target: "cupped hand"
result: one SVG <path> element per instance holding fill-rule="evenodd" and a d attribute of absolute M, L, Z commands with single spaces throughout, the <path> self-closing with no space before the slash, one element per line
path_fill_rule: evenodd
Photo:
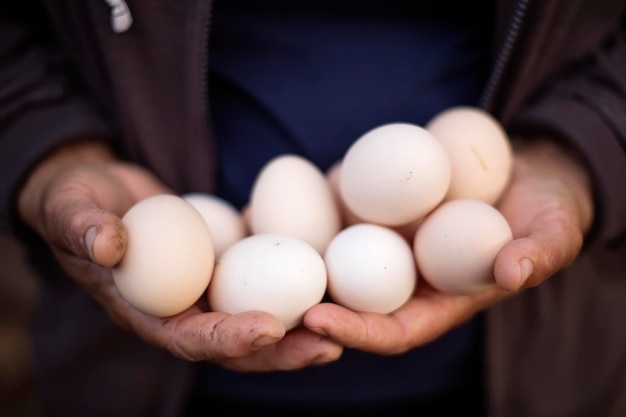
<path fill-rule="evenodd" d="M 462 296 L 445 294 L 436 291 L 421 279 L 415 294 L 407 303 L 391 314 L 356 313 L 334 303 L 324 303 L 314 307 L 305 314 L 304 322 L 307 327 L 321 335 L 327 335 L 344 346 L 385 355 L 401 353 L 434 340 L 451 329 L 465 322 L 479 312 L 529 287 L 538 285 L 558 271 L 568 266 L 581 251 L 584 237 L 591 226 L 593 218 L 592 194 L 589 177 L 585 167 L 575 154 L 547 138 L 515 141 L 514 171 L 510 184 L 497 205 L 511 226 L 514 239 L 501 250 L 494 263 L 495 285 L 482 293 Z"/>
<path fill-rule="evenodd" d="M 105 146 L 97 142 L 83 142 L 64 147 L 47 158 L 31 173 L 19 195 L 18 208 L 21 218 L 45 240 L 64 271 L 102 305 L 117 324 L 178 357 L 192 361 L 209 360 L 229 368 L 245 371 L 287 370 L 335 360 L 341 355 L 342 346 L 303 327 L 285 334 L 285 328 L 278 319 L 264 312 L 250 312 L 233 315 L 208 311 L 205 297 L 185 311 L 172 317 L 160 318 L 145 314 L 132 307 L 122 298 L 113 281 L 110 267 L 117 265 L 124 253 L 127 237 L 121 218 L 126 211 L 137 202 L 152 195 L 172 192 L 154 176 L 140 166 L 119 162 Z"/>

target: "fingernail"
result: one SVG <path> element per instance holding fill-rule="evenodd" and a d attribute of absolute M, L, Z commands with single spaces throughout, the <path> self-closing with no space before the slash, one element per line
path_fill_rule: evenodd
<path fill-rule="evenodd" d="M 264 347 L 277 342 L 280 339 L 267 336 L 262 336 L 260 337 L 254 341 L 252 346 L 257 349 Z"/>
<path fill-rule="evenodd" d="M 327 337 L 329 336 L 326 330 L 322 328 L 317 328 L 309 327 L 309 329 L 317 334 L 322 336 Z"/>
<path fill-rule="evenodd" d="M 521 277 L 522 279 L 520 285 L 521 286 L 523 286 L 533 272 L 533 265 L 532 261 L 528 258 L 523 258 L 520 262 L 521 273 Z"/>
<path fill-rule="evenodd" d="M 95 262 L 93 254 L 93 243 L 95 238 L 97 234 L 97 228 L 94 226 L 90 226 L 92 227 L 89 227 L 85 234 L 85 241 L 89 254 L 90 259 L 94 262 Z"/>
<path fill-rule="evenodd" d="M 333 359 L 323 355 L 320 355 L 313 359 L 311 363 L 313 365 L 324 365 L 332 361 Z"/>

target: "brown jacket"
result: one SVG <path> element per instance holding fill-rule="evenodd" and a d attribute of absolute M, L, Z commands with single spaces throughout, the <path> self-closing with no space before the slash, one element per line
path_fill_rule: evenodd
<path fill-rule="evenodd" d="M 178 192 L 212 190 L 213 164 L 207 102 L 207 43 L 210 26 L 210 0 L 133 0 L 128 2 L 134 21 L 128 32 L 116 33 L 111 29 L 111 9 L 105 1 L 43 0 L 43 11 L 26 1 L 0 5 L 0 226 L 20 233 L 43 275 L 45 288 L 35 332 L 37 369 L 43 401 L 63 416 L 176 416 L 190 388 L 191 366 L 117 329 L 93 300 L 64 277 L 40 243 L 18 227 L 12 203 L 15 191 L 30 166 L 54 146 L 76 137 L 107 136 L 122 154 L 149 167 Z M 493 49 L 493 73 L 483 95 L 484 106 L 503 121 L 510 132 L 543 132 L 567 141 L 582 152 L 595 179 L 597 218 L 585 250 L 572 266 L 541 285 L 488 310 L 485 352 L 490 417 L 595 416 L 626 415 L 617 393 L 626 391 L 626 326 L 621 322 L 626 315 L 626 52 L 625 2 L 614 0 L 498 0 Z M 48 23 L 58 38 L 39 28 Z"/>

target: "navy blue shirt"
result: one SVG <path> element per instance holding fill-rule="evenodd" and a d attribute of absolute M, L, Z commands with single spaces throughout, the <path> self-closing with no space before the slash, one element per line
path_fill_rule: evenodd
<path fill-rule="evenodd" d="M 476 105 L 486 78 L 493 12 L 491 2 L 457 0 L 430 2 L 391 0 L 350 1 L 216 0 L 214 6 L 210 39 L 210 107 L 218 154 L 218 193 L 238 206 L 246 204 L 255 175 L 271 157 L 284 153 L 298 153 L 325 169 L 342 158 L 350 144 L 369 129 L 390 122 L 409 122 L 423 125 L 438 111 L 459 104 Z M 239 374 L 204 363 L 198 387 L 211 395 L 292 402 L 338 403 L 388 400 L 392 398 L 430 396 L 480 381 L 480 319 L 476 318 L 429 344 L 401 355 L 385 357 L 348 349 L 337 363 L 291 372 Z"/>

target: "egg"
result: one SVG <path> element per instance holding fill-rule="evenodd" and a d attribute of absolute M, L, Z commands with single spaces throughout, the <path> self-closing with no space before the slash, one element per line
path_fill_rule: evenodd
<path fill-rule="evenodd" d="M 209 304 L 212 310 L 234 314 L 250 311 L 262 311 L 272 314 L 280 320 L 288 331 L 300 324 L 306 311 L 321 301 L 325 293 L 327 285 L 327 270 L 321 254 L 309 244 L 298 238 L 292 236 L 266 233 L 248 236 L 228 248 L 217 262 L 207 293 Z"/>
<path fill-rule="evenodd" d="M 338 161 L 330 166 L 326 173 L 326 177 L 335 198 L 336 204 L 340 213 L 342 228 L 355 224 L 364 222 L 364 220 L 355 215 L 344 202 L 339 190 L 339 186 L 341 167 L 341 161 Z"/>
<path fill-rule="evenodd" d="M 339 181 L 339 191 L 347 207 L 358 217 L 367 222 L 388 226 L 396 226 L 410 223 L 425 215 L 440 203 L 447 193 L 451 176 L 451 166 L 449 157 L 443 145 L 432 134 L 422 127 L 407 123 L 390 123 L 370 130 L 356 140 L 349 148 L 343 157 Z"/>
<path fill-rule="evenodd" d="M 341 161 L 338 161 L 330 166 L 326 173 L 326 176 L 334 195 L 341 214 L 343 228 L 360 223 L 367 223 L 365 220 L 358 217 L 348 208 L 343 199 L 339 190 L 339 183 L 341 167 Z M 416 231 L 424 216 L 423 216 L 408 223 L 395 226 L 386 226 L 401 234 L 408 242 L 412 242 Z"/>
<path fill-rule="evenodd" d="M 214 268 L 214 249 L 209 229 L 199 212 L 190 204 L 179 196 L 164 194 L 153 196 L 140 201 L 130 208 L 121 219 L 129 235 L 126 250 L 122 259 L 112 270 L 114 282 L 121 295 L 130 305 L 143 312 L 158 317 L 163 317 L 178 314 L 193 305 L 202 295 L 207 288 Z"/>
<path fill-rule="evenodd" d="M 512 240 L 512 232 L 506 219 L 496 208 L 480 200 L 466 199 L 457 199 L 443 203 L 427 216 L 416 232 L 413 246 L 414 254 L 421 277 L 433 287 L 444 293 L 461 295 L 478 293 L 495 284 L 493 269 L 495 259 L 502 247 Z"/>
<path fill-rule="evenodd" d="M 497 120 L 487 112 L 481 109 L 467 106 L 460 106 L 444 110 L 427 123 L 426 129 L 436 136 L 446 149 L 451 161 L 452 173 L 450 184 L 445 200 L 464 198 L 477 199 L 492 204 L 498 200 L 509 182 L 512 173 L 513 153 L 509 139 L 503 128 Z"/>
<path fill-rule="evenodd" d="M 322 253 L 332 238 L 341 228 L 340 214 L 331 189 L 323 172 L 311 162 L 299 155 L 287 154 L 277 156 L 266 163 L 256 177 L 252 187 L 249 205 L 249 213 L 250 229 L 252 234 L 273 233 L 293 236 L 303 240 Z"/>
<path fill-rule="evenodd" d="M 212 194 L 196 192 L 182 195 L 184 199 L 195 207 L 200 213 L 209 227 L 214 246 L 215 257 L 219 258 L 227 248 L 247 235 L 247 231 L 243 216 L 239 210 L 232 204 L 224 199 Z"/>
<path fill-rule="evenodd" d="M 328 276 L 328 294 L 337 303 L 355 311 L 385 314 L 390 313 L 402 306 L 412 295 L 418 279 L 415 262 L 410 244 L 397 232 L 381 225 L 363 223 L 350 226 L 342 230 L 330 243 L 324 255 Z"/>

